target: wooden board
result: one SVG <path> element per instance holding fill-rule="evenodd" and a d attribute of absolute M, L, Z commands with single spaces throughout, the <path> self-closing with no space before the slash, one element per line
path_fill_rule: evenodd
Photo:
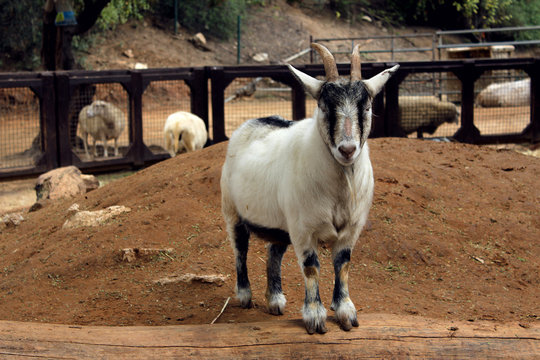
<path fill-rule="evenodd" d="M 540 326 L 536 323 L 521 326 L 517 324 L 499 324 L 492 322 L 457 322 L 390 315 L 367 314 L 359 317 L 360 327 L 347 332 L 341 331 L 331 318 L 328 322 L 328 334 L 307 335 L 300 320 L 278 320 L 270 322 L 233 324 L 162 326 L 129 326 L 125 327 L 81 326 L 0 321 L 0 359 L 52 358 L 57 359 L 105 359 L 202 358 L 237 359 L 241 358 L 306 359 L 348 359 L 399 358 L 420 357 L 426 359 L 442 359 L 446 358 L 465 359 L 540 359 Z"/>

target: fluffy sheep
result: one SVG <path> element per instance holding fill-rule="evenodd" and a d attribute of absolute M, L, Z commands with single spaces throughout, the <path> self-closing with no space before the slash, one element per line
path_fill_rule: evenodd
<path fill-rule="evenodd" d="M 491 84 L 481 91 L 476 98 L 476 105 L 484 107 L 499 107 L 522 106 L 526 106 L 530 104 L 530 79 L 526 79 L 517 81 Z"/>
<path fill-rule="evenodd" d="M 88 133 L 93 137 L 94 156 L 97 156 L 96 141 L 99 140 L 103 142 L 104 150 L 104 156 L 108 158 L 108 153 L 107 140 L 114 139 L 114 156 L 118 156 L 118 139 L 125 126 L 125 117 L 123 112 L 118 108 L 110 103 L 101 100 L 97 100 L 82 108 L 79 114 L 79 128 L 82 134 L 84 147 L 86 155 L 89 156 L 88 147 Z"/>
<path fill-rule="evenodd" d="M 268 241 L 267 282 L 266 298 L 270 314 L 281 315 L 286 302 L 281 285 L 281 260 L 289 244 L 294 248 L 305 283 L 305 298 L 302 312 L 307 333 L 326 333 L 326 310 L 319 295 L 319 271 L 318 246 L 322 242 L 331 248 L 335 275 L 334 289 L 331 306 L 342 329 L 347 330 L 359 326 L 355 307 L 349 295 L 348 284 L 348 271 L 352 250 L 367 219 L 373 196 L 374 181 L 367 140 L 372 122 L 372 100 L 399 66 L 384 71 L 368 80 L 361 79 L 359 46 L 354 47 L 351 59 L 351 80 L 339 77 L 334 57 L 326 48 L 319 44 L 311 45 L 322 56 L 327 80 L 321 81 L 290 66 L 291 72 L 318 104 L 313 117 L 299 121 L 288 121 L 276 116 L 249 120 L 235 131 L 230 139 L 221 178 L 222 210 L 235 256 L 237 276 L 236 293 L 242 307 L 252 307 L 252 296 L 246 262 L 250 232 Z"/>
<path fill-rule="evenodd" d="M 166 149 L 169 153 L 171 157 L 173 157 L 182 152 L 191 152 L 203 148 L 207 141 L 208 136 L 205 124 L 203 120 L 197 116 L 188 112 L 180 111 L 172 114 L 166 120 L 163 131 L 166 145 Z"/>
<path fill-rule="evenodd" d="M 460 113 L 457 107 L 452 103 L 447 101 L 443 101 L 434 96 L 399 96 L 399 111 L 400 123 L 403 130 L 407 135 L 416 132 L 425 132 L 432 134 L 436 131 L 438 127 L 444 123 L 458 123 Z"/>

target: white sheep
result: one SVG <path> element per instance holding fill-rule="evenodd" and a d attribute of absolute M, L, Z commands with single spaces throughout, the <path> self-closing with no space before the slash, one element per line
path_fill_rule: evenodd
<path fill-rule="evenodd" d="M 166 145 L 166 149 L 172 158 L 173 156 L 184 151 L 189 152 L 203 148 L 207 141 L 208 136 L 205 124 L 203 120 L 197 116 L 188 112 L 180 111 L 172 114 L 167 118 L 163 129 Z"/>
<path fill-rule="evenodd" d="M 491 84 L 481 91 L 476 98 L 476 103 L 478 106 L 489 107 L 499 107 L 522 106 L 526 106 L 530 104 L 530 90 L 531 84 L 529 78 L 518 81 Z"/>
<path fill-rule="evenodd" d="M 326 81 L 318 80 L 290 66 L 291 72 L 318 104 L 313 117 L 299 121 L 288 121 L 276 116 L 249 120 L 239 127 L 231 136 L 221 177 L 222 211 L 226 222 L 228 235 L 235 253 L 237 277 L 236 292 L 242 307 L 249 307 L 253 304 L 246 262 L 249 236 L 251 232 L 268 241 L 267 282 L 266 296 L 269 312 L 276 315 L 282 314 L 286 301 L 281 288 L 281 259 L 288 245 L 292 244 L 305 279 L 305 301 L 302 311 L 305 326 L 309 333 L 326 333 L 326 312 L 319 295 L 319 274 L 318 245 L 320 241 L 331 247 L 335 272 L 335 284 L 331 308 L 335 310 L 337 319 L 344 331 L 358 325 L 356 310 L 349 296 L 348 285 L 348 272 L 351 252 L 367 219 L 372 200 L 374 182 L 367 141 L 372 121 L 371 101 L 399 66 L 384 71 L 369 80 L 361 80 L 359 48 L 353 49 L 350 81 L 339 77 L 334 57 L 326 48 L 318 44 L 311 45 L 322 57 L 326 74 Z"/>
<path fill-rule="evenodd" d="M 82 108 L 79 114 L 79 127 L 82 134 L 84 147 L 86 155 L 89 156 L 88 147 L 88 133 L 93 137 L 93 154 L 97 157 L 96 140 L 102 140 L 104 148 L 104 156 L 108 158 L 108 153 L 107 140 L 114 139 L 114 156 L 118 156 L 118 139 L 125 126 L 125 117 L 123 112 L 118 108 L 110 103 L 101 100 L 97 100 Z"/>
<path fill-rule="evenodd" d="M 403 130 L 407 135 L 416 132 L 425 132 L 432 134 L 436 131 L 438 127 L 444 123 L 458 123 L 460 113 L 457 107 L 451 102 L 440 100 L 434 96 L 399 96 L 399 112 L 400 124 Z"/>

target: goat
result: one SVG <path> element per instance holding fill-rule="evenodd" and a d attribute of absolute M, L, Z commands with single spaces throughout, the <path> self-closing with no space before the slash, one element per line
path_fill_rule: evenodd
<path fill-rule="evenodd" d="M 288 121 L 276 116 L 249 120 L 240 126 L 231 136 L 221 176 L 222 208 L 228 234 L 235 254 L 237 275 L 236 288 L 237 297 L 244 308 L 252 306 L 252 296 L 246 262 L 250 232 L 268 241 L 267 282 L 266 298 L 269 312 L 276 315 L 282 315 L 286 301 L 281 284 L 281 262 L 288 245 L 292 244 L 305 279 L 305 300 L 302 310 L 304 323 L 308 333 L 326 333 L 326 312 L 319 295 L 319 276 L 318 243 L 323 242 L 331 246 L 335 275 L 335 284 L 331 308 L 335 311 L 342 329 L 349 330 L 358 324 L 355 306 L 349 297 L 348 284 L 348 272 L 351 252 L 367 219 L 372 200 L 374 182 L 367 141 L 372 121 L 372 100 L 400 65 L 384 71 L 368 80 L 361 80 L 360 57 L 357 45 L 352 53 L 350 82 L 339 77 L 335 60 L 329 50 L 315 42 L 312 46 L 322 57 L 326 75 L 326 81 L 318 80 L 288 65 L 291 72 L 318 104 L 313 117 L 299 121 Z"/>
<path fill-rule="evenodd" d="M 167 118 L 163 129 L 166 143 L 166 149 L 172 158 L 182 151 L 190 152 L 203 148 L 207 142 L 208 136 L 205 124 L 203 120 L 194 114 L 187 112 L 180 111 L 172 114 Z"/>
<path fill-rule="evenodd" d="M 108 153 L 107 140 L 114 139 L 114 156 L 118 156 L 118 139 L 125 126 L 125 118 L 123 112 L 118 108 L 110 103 L 101 100 L 97 100 L 82 108 L 79 114 L 79 126 L 82 134 L 84 147 L 86 155 L 89 156 L 88 147 L 88 134 L 92 135 L 93 141 L 94 155 L 97 156 L 96 143 L 98 139 L 102 141 L 104 145 L 104 156 L 108 158 Z"/>

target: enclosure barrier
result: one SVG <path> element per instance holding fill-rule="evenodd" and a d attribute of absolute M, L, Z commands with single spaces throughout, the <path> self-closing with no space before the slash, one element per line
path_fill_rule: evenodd
<path fill-rule="evenodd" d="M 0 74 L 0 179 L 32 176 L 60 166 L 75 165 L 85 172 L 94 172 L 143 167 L 170 157 L 164 148 L 162 128 L 168 114 L 180 110 L 193 112 L 205 121 L 211 139 L 215 142 L 225 141 L 233 130 L 248 118 L 278 114 L 296 120 L 310 115 L 316 104 L 293 78 L 285 65 L 259 66 L 149 69 L 145 70 L 84 71 Z M 534 58 L 509 59 L 455 60 L 431 62 L 400 62 L 401 68 L 388 82 L 384 91 L 374 99 L 372 137 L 394 136 L 425 137 L 426 127 L 411 130 L 404 126 L 406 112 L 426 118 L 427 110 L 419 108 L 404 109 L 404 97 L 433 98 L 452 103 L 460 117 L 457 123 L 427 127 L 427 133 L 434 132 L 431 137 L 442 138 L 477 144 L 526 141 L 531 142 L 540 141 L 540 59 Z M 102 144 L 97 147 L 98 155 L 93 157 L 85 154 L 78 126 L 78 116 L 83 107 L 98 99 L 113 103 L 125 114 L 126 126 L 119 139 L 120 155 L 104 157 Z M 518 104 L 500 104 L 495 108 L 481 108 L 474 105 L 479 93 L 493 84 L 529 80 L 525 102 Z M 394 64 L 390 62 L 362 64 L 363 78 L 369 78 Z M 322 65 L 309 64 L 295 66 L 301 71 L 320 78 L 325 75 Z M 339 73 L 344 76 L 348 75 L 350 65 L 338 64 Z M 509 126 L 494 130 L 485 125 L 504 123 Z M 520 122 L 515 126 L 511 125 L 519 118 Z"/>

